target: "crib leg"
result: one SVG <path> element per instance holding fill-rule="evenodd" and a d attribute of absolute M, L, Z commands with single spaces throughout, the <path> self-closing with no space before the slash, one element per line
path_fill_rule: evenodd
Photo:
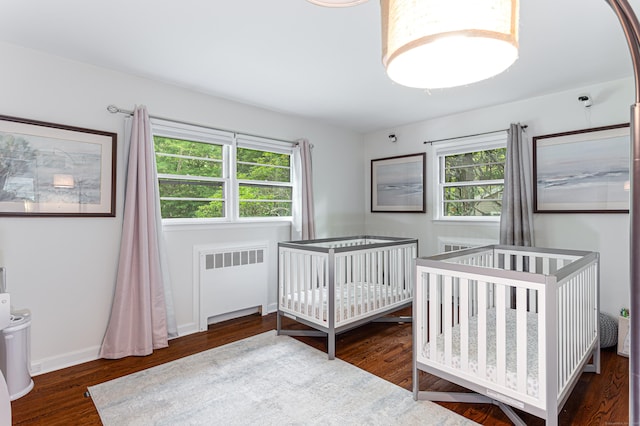
<path fill-rule="evenodd" d="M 413 387 L 413 397 L 414 401 L 418 401 L 419 393 L 419 382 L 418 384 L 419 376 L 418 369 L 416 368 L 415 363 L 414 363 L 412 375 Z"/>
<path fill-rule="evenodd" d="M 526 424 L 515 412 L 511 407 L 498 401 L 494 401 L 494 404 L 498 406 L 516 426 L 526 426 Z"/>
<path fill-rule="evenodd" d="M 328 343 L 328 359 L 332 361 L 335 357 L 335 330 L 330 330 L 327 334 Z"/>
<path fill-rule="evenodd" d="M 280 335 L 282 325 L 281 322 L 281 316 L 280 312 L 277 312 L 277 322 L 276 327 L 277 335 Z"/>

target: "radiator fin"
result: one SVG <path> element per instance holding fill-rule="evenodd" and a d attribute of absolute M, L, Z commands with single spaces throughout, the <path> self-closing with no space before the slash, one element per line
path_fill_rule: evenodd
<path fill-rule="evenodd" d="M 264 263 L 264 249 L 248 249 L 246 250 L 225 252 L 206 254 L 205 257 L 205 269 L 208 270 L 216 268 L 222 268 L 240 266 L 259 263 Z"/>

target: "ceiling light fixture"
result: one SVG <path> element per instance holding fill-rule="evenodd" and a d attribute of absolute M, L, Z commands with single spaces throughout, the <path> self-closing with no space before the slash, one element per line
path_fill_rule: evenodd
<path fill-rule="evenodd" d="M 381 0 L 383 63 L 390 78 L 398 84 L 416 88 L 443 88 L 465 85 L 489 78 L 507 69 L 518 58 L 518 28 L 519 0 L 467 0 L 461 1 L 433 0 L 408 1 L 404 0 Z"/>
<path fill-rule="evenodd" d="M 337 7 L 346 7 L 353 6 L 364 3 L 368 0 L 307 0 L 310 2 L 317 5 L 336 8 Z"/>

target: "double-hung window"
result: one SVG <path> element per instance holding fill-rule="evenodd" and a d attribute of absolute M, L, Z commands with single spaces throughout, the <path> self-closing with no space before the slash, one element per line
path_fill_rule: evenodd
<path fill-rule="evenodd" d="M 245 219 L 288 218 L 292 217 L 293 187 L 291 161 L 293 146 L 289 143 L 264 138 L 260 138 L 162 120 L 153 119 L 152 123 L 162 219 L 205 219 L 231 222 Z"/>
<path fill-rule="evenodd" d="M 492 220 L 500 217 L 504 187 L 504 173 L 506 153 L 506 131 L 492 134 L 439 144 L 434 147 L 437 175 L 438 188 L 436 192 L 436 219 L 449 220 L 471 219 L 476 220 Z"/>
<path fill-rule="evenodd" d="M 236 139 L 236 187 L 238 191 L 238 211 L 237 216 L 241 218 L 258 217 L 292 217 L 293 186 L 292 169 L 292 144 L 282 143 L 262 138 L 238 135 Z"/>

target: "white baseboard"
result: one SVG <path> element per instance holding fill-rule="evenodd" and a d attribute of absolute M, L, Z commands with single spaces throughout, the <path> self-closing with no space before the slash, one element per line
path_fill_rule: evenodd
<path fill-rule="evenodd" d="M 178 326 L 178 337 L 180 337 L 199 332 L 198 324 L 196 322 L 192 322 L 190 323 Z"/>
<path fill-rule="evenodd" d="M 31 375 L 34 376 L 69 367 L 91 361 L 98 359 L 100 349 L 100 345 L 89 348 L 52 357 L 32 360 L 31 365 Z"/>
<path fill-rule="evenodd" d="M 62 369 L 87 362 L 99 359 L 100 345 L 93 347 L 52 357 L 32 360 L 31 365 L 31 375 L 34 376 Z M 252 314 L 259 310 L 256 308 L 251 308 L 213 317 L 208 320 L 209 324 L 220 322 Z M 192 322 L 178 326 L 178 337 L 180 337 L 199 332 L 198 323 Z M 263 312 L 263 315 L 277 311 L 277 304 L 274 303 L 267 306 L 267 312 Z"/>
<path fill-rule="evenodd" d="M 277 311 L 277 307 L 278 307 L 277 303 L 272 303 L 267 305 L 267 312 L 262 314 L 264 314 L 273 313 Z"/>

